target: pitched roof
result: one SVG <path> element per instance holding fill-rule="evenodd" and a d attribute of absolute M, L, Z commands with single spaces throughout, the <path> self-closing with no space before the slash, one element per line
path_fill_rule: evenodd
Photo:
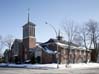
<path fill-rule="evenodd" d="M 49 48 L 46 46 L 41 46 L 40 44 L 36 45 L 45 52 L 49 54 L 56 54 L 56 50 L 55 52 L 54 50 Z"/>
<path fill-rule="evenodd" d="M 16 43 L 22 43 L 22 39 L 15 39 L 11 47 L 12 49 L 14 45 L 14 43 L 18 42 Z"/>
<path fill-rule="evenodd" d="M 29 22 L 26 23 L 23 27 L 28 25 L 37 26 L 35 24 L 29 21 Z"/>
<path fill-rule="evenodd" d="M 67 44 L 68 46 L 69 42 L 65 40 L 61 40 L 53 39 L 52 38 L 50 39 L 46 42 L 41 44 L 43 45 L 49 43 L 57 43 L 58 42 L 63 44 Z M 73 46 L 80 47 L 78 45 L 71 42 L 71 46 Z"/>

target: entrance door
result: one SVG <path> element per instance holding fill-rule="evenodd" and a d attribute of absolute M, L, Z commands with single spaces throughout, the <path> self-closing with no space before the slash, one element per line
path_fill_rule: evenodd
<path fill-rule="evenodd" d="M 41 63 L 41 58 L 42 57 L 38 56 L 36 58 L 36 63 Z"/>

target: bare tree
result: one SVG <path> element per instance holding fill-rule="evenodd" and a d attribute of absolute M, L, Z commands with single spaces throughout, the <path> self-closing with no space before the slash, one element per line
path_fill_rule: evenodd
<path fill-rule="evenodd" d="M 96 61 L 97 60 L 98 52 L 97 45 L 99 37 L 99 25 L 98 27 L 99 24 L 96 22 L 98 21 L 90 20 L 85 24 L 88 32 L 88 37 L 90 41 L 92 47 L 93 44 L 93 50 L 94 48 L 96 52 L 96 56 L 95 54 L 96 57 Z"/>
<path fill-rule="evenodd" d="M 97 22 L 93 20 L 89 20 L 88 24 L 87 22 L 86 24 L 88 33 L 89 33 L 90 41 L 91 39 L 94 46 L 94 50 L 96 48 L 96 44 L 98 40 L 99 36 L 99 30 L 98 23 Z"/>
<path fill-rule="evenodd" d="M 7 52 L 8 50 L 7 54 L 6 58 L 7 56 L 6 62 L 7 60 L 7 63 L 11 62 L 11 56 L 12 52 L 11 54 L 11 48 L 13 41 L 14 40 L 12 35 L 7 35 L 4 39 L 4 44 L 7 48 L 8 49 Z"/>
<path fill-rule="evenodd" d="M 70 54 L 70 51 L 72 42 L 73 42 L 76 35 L 77 30 L 77 26 L 75 25 L 73 21 L 70 21 L 66 23 L 63 25 L 63 28 L 67 37 L 68 45 L 68 60 L 67 64 L 71 63 L 70 62 L 70 56 L 69 58 Z"/>
<path fill-rule="evenodd" d="M 87 64 L 88 59 L 87 56 L 88 56 L 87 52 L 91 47 L 92 43 L 92 39 L 91 41 L 88 34 L 90 33 L 87 31 L 87 28 L 85 24 L 80 27 L 79 28 L 79 29 L 77 36 L 78 40 L 79 38 L 78 42 L 80 42 L 80 46 L 84 47 L 86 50 L 86 60 L 84 60 Z"/>
<path fill-rule="evenodd" d="M 97 42 L 99 38 L 99 36 L 98 23 L 96 21 L 90 20 L 86 23 L 82 25 L 84 26 L 80 26 L 82 27 L 78 29 L 80 29 L 78 35 L 78 40 L 80 37 L 80 40 L 78 41 L 80 41 L 82 46 L 85 47 L 86 51 L 86 64 L 88 60 L 88 53 L 87 55 L 89 48 L 90 50 L 93 46 L 93 49 L 96 49 L 96 58 L 98 54 L 97 47 Z"/>
<path fill-rule="evenodd" d="M 2 50 L 3 46 L 3 40 L 1 34 L 0 36 L 0 52 Z"/>
<path fill-rule="evenodd" d="M 5 46 L 7 46 L 10 51 L 11 49 L 11 48 L 13 41 L 14 40 L 12 35 L 7 35 L 5 38 L 4 42 Z"/>

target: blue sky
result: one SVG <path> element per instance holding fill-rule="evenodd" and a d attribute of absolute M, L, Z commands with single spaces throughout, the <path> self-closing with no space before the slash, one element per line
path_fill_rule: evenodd
<path fill-rule="evenodd" d="M 38 42 L 44 42 L 48 40 L 50 38 L 55 38 L 55 34 L 53 30 L 49 25 L 45 24 L 46 20 L 49 24 L 52 24 L 58 31 L 58 29 L 62 29 L 61 26 L 64 22 L 64 21 L 68 20 L 72 20 L 78 23 L 78 25 L 80 25 L 85 22 L 89 20 L 89 19 L 93 19 L 97 21 L 99 21 L 99 0 L 0 0 L 0 35 L 4 36 L 3 37 L 9 34 L 13 35 L 15 38 L 19 38 L 22 39 L 22 27 L 27 21 L 27 11 L 29 7 L 30 9 L 30 21 L 36 24 L 36 38 Z"/>

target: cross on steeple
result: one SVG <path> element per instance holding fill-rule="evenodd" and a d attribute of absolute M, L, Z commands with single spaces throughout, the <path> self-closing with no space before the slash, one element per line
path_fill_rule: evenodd
<path fill-rule="evenodd" d="M 30 19 L 30 12 L 29 14 L 30 8 L 28 8 L 28 23 Z"/>

